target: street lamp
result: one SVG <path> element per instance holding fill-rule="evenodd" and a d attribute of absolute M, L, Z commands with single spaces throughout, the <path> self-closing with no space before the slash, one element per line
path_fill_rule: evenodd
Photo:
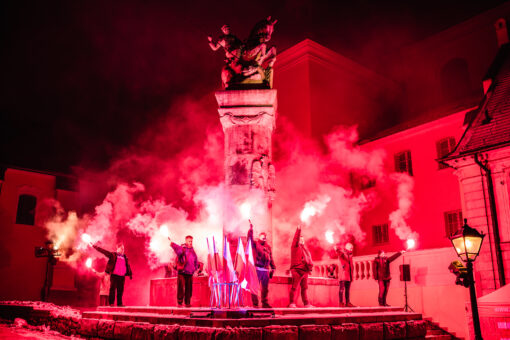
<path fill-rule="evenodd" d="M 467 278 L 469 286 L 472 311 L 473 322 L 476 340 L 482 340 L 478 310 L 473 273 L 473 264 L 480 251 L 485 235 L 480 233 L 475 229 L 468 226 L 467 223 L 467 219 L 464 219 L 464 226 L 449 237 L 457 254 L 467 265 Z"/>

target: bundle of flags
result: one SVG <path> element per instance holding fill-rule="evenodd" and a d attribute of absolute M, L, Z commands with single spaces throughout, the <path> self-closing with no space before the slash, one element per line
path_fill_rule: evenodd
<path fill-rule="evenodd" d="M 225 296 L 228 296 L 228 304 L 236 304 L 239 302 L 240 288 L 246 290 L 253 294 L 259 294 L 260 290 L 253 254 L 253 245 L 251 240 L 249 240 L 245 252 L 241 238 L 239 238 L 237 249 L 233 262 L 230 250 L 230 245 L 225 235 L 223 242 L 223 251 L 221 254 L 216 244 L 214 237 L 212 237 L 212 247 L 210 246 L 209 239 L 207 239 L 208 250 L 207 267 L 207 272 L 209 276 L 209 285 L 211 288 L 211 293 L 216 305 L 220 305 L 225 303 Z M 227 292 L 221 290 L 219 286 L 225 287 L 228 285 L 216 285 L 219 283 L 230 283 L 229 287 L 234 287 L 234 290 Z"/>

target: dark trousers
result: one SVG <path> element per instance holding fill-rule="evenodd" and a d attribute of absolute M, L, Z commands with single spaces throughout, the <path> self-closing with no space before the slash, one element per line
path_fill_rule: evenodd
<path fill-rule="evenodd" d="M 291 289 L 289 294 L 289 298 L 290 304 L 295 303 L 296 299 L 296 294 L 297 288 L 300 284 L 301 290 L 301 297 L 304 305 L 308 305 L 309 303 L 307 296 L 308 282 L 308 272 L 303 271 L 301 270 L 291 269 L 292 280 L 292 284 Z"/>
<path fill-rule="evenodd" d="M 109 303 L 109 304 L 113 306 L 115 299 L 115 291 L 117 294 L 117 304 L 118 306 L 122 306 L 123 304 L 122 300 L 124 289 L 125 280 L 125 276 L 121 276 L 112 274 L 110 277 Z"/>
<path fill-rule="evenodd" d="M 350 291 L 351 281 L 339 281 L 339 302 L 340 304 L 344 304 L 344 291 L 345 293 L 345 304 L 351 303 L 350 302 Z"/>
<path fill-rule="evenodd" d="M 182 304 L 184 300 L 185 305 L 190 305 L 190 302 L 192 294 L 192 285 L 193 275 L 189 274 L 180 273 L 178 274 L 177 283 L 177 301 L 179 305 L 183 305 Z"/>
<path fill-rule="evenodd" d="M 262 307 L 266 307 L 269 306 L 268 301 L 268 295 L 269 275 L 269 271 L 264 271 L 257 269 L 257 274 L 260 285 L 261 291 L 261 295 Z M 259 304 L 258 296 L 254 294 L 251 295 L 252 299 L 253 307 L 257 307 Z"/>
<path fill-rule="evenodd" d="M 386 305 L 386 299 L 388 292 L 390 284 L 390 280 L 380 280 L 378 281 L 379 287 L 379 292 L 378 301 L 380 306 L 382 306 Z"/>

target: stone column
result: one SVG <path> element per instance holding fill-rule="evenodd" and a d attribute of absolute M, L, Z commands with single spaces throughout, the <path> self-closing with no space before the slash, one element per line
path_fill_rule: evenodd
<path fill-rule="evenodd" d="M 255 89 L 251 90 L 226 90 L 216 92 L 220 120 L 225 136 L 225 183 L 230 195 L 229 203 L 235 203 L 224 211 L 239 208 L 244 203 L 249 201 L 251 208 L 250 218 L 254 226 L 255 238 L 261 232 L 266 232 L 271 245 L 272 241 L 272 221 L 271 210 L 275 187 L 275 170 L 272 164 L 272 136 L 275 126 L 277 100 L 276 97 L 277 91 L 273 89 Z M 224 234 L 233 240 L 240 236 L 245 236 L 249 226 L 248 220 L 231 221 L 233 214 L 228 214 L 224 216 Z"/>

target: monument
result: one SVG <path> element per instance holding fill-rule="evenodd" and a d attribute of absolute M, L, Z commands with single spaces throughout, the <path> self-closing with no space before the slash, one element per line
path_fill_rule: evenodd
<path fill-rule="evenodd" d="M 268 46 L 276 21 L 269 16 L 255 25 L 247 39 L 243 41 L 232 34 L 228 25 L 222 27 L 222 34 L 215 43 L 212 37 L 208 37 L 210 47 L 215 51 L 222 47 L 225 53 L 225 65 L 222 70 L 221 77 L 224 90 L 216 92 L 220 120 L 225 136 L 225 183 L 233 200 L 238 206 L 249 204 L 246 219 L 251 219 L 255 227 L 257 233 L 266 232 L 270 243 L 272 239 L 272 223 L 271 208 L 275 190 L 275 169 L 272 163 L 272 135 L 275 125 L 277 103 L 276 90 L 272 89 L 273 67 L 276 57 L 276 48 Z M 240 235 L 235 235 L 234 230 L 247 230 L 248 224 L 242 222 L 224 221 L 224 234 L 234 242 Z"/>

